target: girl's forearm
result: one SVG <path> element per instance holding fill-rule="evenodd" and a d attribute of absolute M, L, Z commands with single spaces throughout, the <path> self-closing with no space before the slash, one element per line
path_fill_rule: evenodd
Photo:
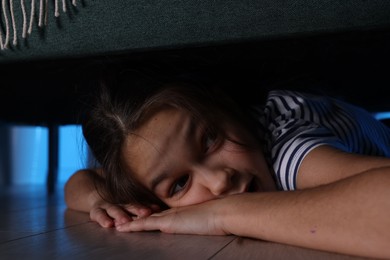
<path fill-rule="evenodd" d="M 94 170 L 87 169 L 81 170 L 72 175 L 65 185 L 65 201 L 68 207 L 71 209 L 77 210 L 85 212 L 89 212 L 93 205 L 102 200 L 102 199 L 97 190 L 96 185 L 102 184 L 102 178 Z"/>
<path fill-rule="evenodd" d="M 226 198 L 221 217 L 221 222 L 225 231 L 232 234 L 256 238 L 310 248 L 329 251 L 362 256 L 385 258 L 390 258 L 390 166 L 379 169 L 375 169 L 341 181 L 311 189 L 291 192 L 282 192 L 243 194 Z"/>

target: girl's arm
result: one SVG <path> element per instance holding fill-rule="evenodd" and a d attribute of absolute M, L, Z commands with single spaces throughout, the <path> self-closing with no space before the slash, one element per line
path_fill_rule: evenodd
<path fill-rule="evenodd" d="M 286 192 L 245 193 L 186 207 L 172 209 L 122 225 L 118 225 L 117 230 L 123 231 L 159 230 L 172 233 L 207 234 L 218 235 L 231 234 L 261 239 L 298 246 L 347 254 L 380 258 L 390 258 L 390 191 L 390 170 L 389 159 L 384 158 L 363 156 L 341 153 L 326 147 L 318 148 L 306 160 L 303 164 L 305 177 L 317 175 L 317 169 L 321 180 L 316 187 Z M 332 176 L 330 179 L 324 178 L 327 169 Z M 347 177 L 340 175 L 344 170 Z M 307 186 L 315 186 L 311 183 Z"/>
<path fill-rule="evenodd" d="M 97 190 L 97 185 L 103 186 L 104 180 L 100 173 L 102 169 L 84 169 L 78 171 L 71 176 L 65 185 L 65 201 L 67 205 L 70 209 L 86 212 L 89 212 L 95 204 L 103 200 L 99 194 Z"/>
<path fill-rule="evenodd" d="M 375 156 L 368 156 L 344 152 L 332 147 L 323 145 L 312 150 L 305 158 L 300 166 L 297 178 L 297 189 L 303 189 L 310 188 L 325 184 L 327 184 L 349 177 L 359 174 L 366 171 L 387 166 L 390 167 L 390 158 Z"/>
<path fill-rule="evenodd" d="M 101 196 L 97 189 L 97 185 L 104 193 L 104 180 L 101 169 L 86 169 L 78 171 L 70 177 L 65 186 L 65 201 L 69 209 L 71 209 L 89 213 L 91 220 L 98 222 L 103 227 L 110 227 L 132 221 L 133 216 L 141 217 L 150 215 L 153 211 L 158 211 L 157 207 L 152 209 L 139 205 L 131 204 L 133 205 L 118 205 L 107 202 Z"/>
<path fill-rule="evenodd" d="M 159 230 L 169 233 L 200 234 L 205 235 L 227 235 L 231 234 L 271 241 L 309 248 L 366 257 L 385 258 L 390 258 L 390 167 L 371 170 L 334 183 L 299 191 L 252 193 L 244 193 L 185 207 L 175 208 L 143 218 L 117 226 L 117 230 L 124 232 L 151 230 Z"/>
<path fill-rule="evenodd" d="M 371 170 L 340 181 L 315 188 L 300 191 L 250 194 L 227 197 L 222 206 L 221 215 L 216 219 L 218 224 L 226 233 L 240 235 L 299 246 L 316 249 L 368 257 L 390 258 L 390 167 Z"/>

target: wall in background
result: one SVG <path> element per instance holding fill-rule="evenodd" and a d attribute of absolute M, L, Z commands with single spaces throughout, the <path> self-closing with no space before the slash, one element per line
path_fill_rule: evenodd
<path fill-rule="evenodd" d="M 10 178 L 11 184 L 44 184 L 47 170 L 48 141 L 47 143 L 48 132 L 47 129 L 43 127 L 27 126 L 10 126 L 9 134 L 10 142 L 10 147 L 8 147 L 8 152 L 10 152 Z"/>
<path fill-rule="evenodd" d="M 8 136 L 9 143 L 7 148 L 2 146 L 2 153 L 9 153 L 9 164 L 6 168 L 3 165 L 2 169 L 8 168 L 9 176 L 4 176 L 4 169 L 2 175 L 3 175 L 2 182 L 12 184 L 45 184 L 48 170 L 48 130 L 46 127 L 26 126 L 9 126 L 7 131 L 3 130 Z M 87 151 L 85 142 L 82 136 L 80 126 L 74 125 L 60 126 L 59 135 L 59 160 L 58 183 L 62 185 L 76 170 L 87 166 Z"/>
<path fill-rule="evenodd" d="M 89 165 L 88 161 L 89 157 L 87 145 L 82 135 L 82 131 L 80 126 L 74 125 L 69 125 L 60 127 L 59 137 L 60 135 L 59 145 L 60 149 L 59 154 L 59 170 L 58 181 L 63 184 L 75 171 L 81 168 L 85 168 Z"/>

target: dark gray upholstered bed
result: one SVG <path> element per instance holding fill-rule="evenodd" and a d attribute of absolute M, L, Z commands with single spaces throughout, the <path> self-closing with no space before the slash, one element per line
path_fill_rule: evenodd
<path fill-rule="evenodd" d="M 221 60 L 238 64 L 235 60 L 245 61 L 248 57 L 255 67 L 267 62 L 267 69 L 280 71 L 283 66 L 290 65 L 292 75 L 301 66 L 301 72 L 311 73 L 326 70 L 327 75 L 345 88 L 358 91 L 370 98 L 374 97 L 368 91 L 375 90 L 381 94 L 388 66 L 390 35 L 390 1 L 382 0 L 242 0 L 238 1 L 228 0 L 201 1 L 187 0 L 155 0 L 149 1 L 127 0 L 21 0 L 4 0 L 1 8 L 2 42 L 4 47 L 8 30 L 8 48 L 0 51 L 0 70 L 2 94 L 0 98 L 0 119 L 44 124 L 50 121 L 61 123 L 72 123 L 75 119 L 77 92 L 73 78 L 80 77 L 87 68 L 85 64 L 91 61 L 102 60 L 161 59 L 165 55 L 189 58 L 195 55 L 212 59 L 216 57 Z M 372 78 L 372 84 L 360 90 L 351 76 L 360 77 L 364 70 L 368 76 L 357 83 Z M 34 2 L 34 15 L 31 21 L 31 9 Z M 379 109 L 374 102 L 370 102 L 374 109 Z M 276 78 L 283 75 L 274 72 Z"/>
<path fill-rule="evenodd" d="M 233 43 L 248 41 L 268 40 L 280 37 L 297 37 L 338 32 L 386 28 L 390 27 L 390 2 L 385 0 L 241 0 L 215 0 L 211 1 L 199 0 L 152 0 L 148 1 L 130 0 L 50 0 L 45 7 L 46 24 L 39 28 L 40 6 L 41 0 L 24 0 L 28 25 L 30 24 L 30 3 L 35 2 L 35 15 L 34 26 L 25 43 L 21 37 L 23 18 L 19 0 L 14 0 L 13 3 L 19 41 L 17 47 L 10 46 L 14 51 L 1 51 L 0 62 L 5 63 L 14 61 L 82 57 L 100 55 L 122 54 L 157 49 L 169 49 Z M 55 5 L 56 1 L 58 5 L 58 17 L 55 16 Z M 63 1 L 67 5 L 66 12 L 61 9 Z M 14 33 L 10 32 L 10 40 Z"/>
<path fill-rule="evenodd" d="M 390 1 L 386 0 L 171 0 L 152 0 L 148 1 L 128 0 L 3 0 L 1 8 L 0 93 L 0 121 L 4 122 L 46 125 L 53 130 L 54 150 L 56 137 L 55 130 L 57 125 L 76 123 L 80 104 L 79 97 L 90 90 L 87 81 L 105 66 L 111 69 L 148 64 L 166 64 L 168 59 L 172 68 L 193 68 L 200 64 L 209 64 L 211 69 L 228 67 L 235 71 L 244 71 L 260 79 L 261 84 L 254 83 L 249 89 L 240 85 L 241 92 L 260 90 L 265 86 L 281 86 L 274 83 L 282 82 L 303 88 L 314 89 L 337 95 L 375 111 L 390 110 L 388 89 L 390 85 Z"/>
<path fill-rule="evenodd" d="M 0 118 L 37 123 L 52 121 L 66 123 L 74 121 L 74 99 L 77 95 L 72 77 L 77 77 L 86 69 L 85 64 L 89 60 L 138 59 L 158 59 L 163 54 L 188 57 L 194 54 L 212 59 L 216 57 L 240 60 L 250 57 L 251 61 L 267 62 L 279 69 L 286 63 L 291 64 L 291 68 L 312 64 L 302 69 L 308 72 L 315 67 L 319 70 L 328 69 L 329 78 L 334 78 L 334 72 L 340 80 L 343 73 L 333 71 L 336 64 L 346 65 L 339 69 L 347 71 L 358 63 L 357 69 L 367 66 L 367 73 L 385 80 L 384 76 L 379 73 L 390 65 L 384 58 L 389 57 L 390 29 L 390 1 L 382 0 L 242 0 L 238 1 L 226 0 L 205 1 L 183 0 L 140 1 L 136 0 L 21 0 L 4 0 L 1 8 L 2 42 L 4 47 L 8 30 L 8 48 L 0 51 L 0 70 L 2 94 L 0 98 Z M 363 94 L 374 88 L 377 79 L 373 78 L 372 86 L 364 86 Z M 344 84 L 345 89 L 358 89 L 351 78 L 350 85 Z M 34 15 L 31 21 L 31 9 L 34 2 Z M 328 67 L 318 65 L 329 62 Z M 362 73 L 356 70 L 356 78 Z M 23 30 L 27 33 L 23 39 Z M 344 77 L 343 83 L 349 83 Z M 346 72 L 345 77 L 352 77 Z M 219 57 L 214 53 L 222 53 Z M 260 65 L 254 62 L 253 66 Z"/>

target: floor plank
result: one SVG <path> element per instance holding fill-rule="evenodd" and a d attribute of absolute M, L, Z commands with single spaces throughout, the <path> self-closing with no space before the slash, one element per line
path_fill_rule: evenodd
<path fill-rule="evenodd" d="M 60 188 L 56 193 L 52 195 L 48 195 L 45 185 L 13 185 L 11 186 L 0 187 L 0 201 L 1 209 L 5 212 L 9 212 L 28 209 L 32 208 L 45 207 L 55 205 L 65 205 L 62 186 Z"/>
<path fill-rule="evenodd" d="M 2 212 L 0 215 L 0 243 L 22 238 L 62 228 L 71 225 L 88 222 L 89 220 L 87 216 L 82 218 L 73 218 L 65 223 L 65 217 L 66 207 L 61 193 L 49 197 L 44 186 L 35 185 L 23 186 L 2 187 L 0 193 L 0 203 Z"/>
<path fill-rule="evenodd" d="M 105 229 L 97 226 L 96 223 L 89 222 L 54 231 L 49 232 L 12 241 L 0 245 L 0 258 L 5 260 L 8 259 L 22 259 L 27 256 L 33 256 L 34 259 L 150 259 L 208 259 L 233 240 L 235 237 L 221 236 L 197 236 L 164 234 L 159 232 L 121 233 L 117 232 L 113 229 Z"/>
<path fill-rule="evenodd" d="M 297 247 L 281 244 L 244 238 L 237 238 L 231 243 L 212 258 L 214 260 L 238 259 L 243 260 L 247 259 L 278 260 L 287 260 L 285 259 L 294 260 L 310 259 L 321 260 L 352 260 L 365 259 L 362 258 L 326 252 Z"/>
<path fill-rule="evenodd" d="M 0 259 L 4 260 L 27 259 L 101 259 L 184 259 L 188 260 L 210 259 L 214 260 L 225 259 L 293 259 L 330 259 L 341 260 L 362 259 L 352 257 L 262 241 L 232 236 L 208 236 L 163 234 L 158 232 L 122 233 L 117 232 L 113 229 L 106 229 L 89 220 L 88 214 L 67 209 L 64 202 L 62 190 L 58 190 L 57 194 L 48 196 L 45 187 L 14 187 L 0 190 L 0 204 L 1 208 L 0 221 Z"/>
<path fill-rule="evenodd" d="M 0 242 L 2 242 L 17 238 L 46 232 L 71 226 L 76 224 L 88 222 L 89 221 L 88 216 L 81 218 L 66 219 L 65 216 L 67 210 L 65 206 L 51 206 L 27 209 L 25 210 L 11 211 L 6 214 L 0 214 Z"/>
<path fill-rule="evenodd" d="M 24 232 L 6 231 L 0 231 L 0 244 L 14 240 L 30 236 L 37 234 L 37 232 Z M 1 252 L 0 254 L 0 259 L 1 257 Z"/>

